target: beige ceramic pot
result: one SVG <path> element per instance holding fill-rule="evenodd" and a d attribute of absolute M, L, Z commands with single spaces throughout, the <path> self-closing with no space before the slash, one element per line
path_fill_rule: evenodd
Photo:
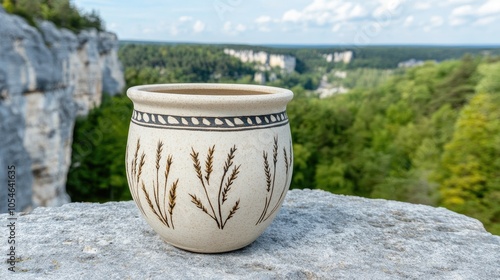
<path fill-rule="evenodd" d="M 127 94 L 135 105 L 130 125 L 126 155 L 126 167 L 130 191 L 141 213 L 152 228 L 168 243 L 189 251 L 208 253 L 225 252 L 241 248 L 253 242 L 275 218 L 282 204 L 291 181 L 293 161 L 292 144 L 286 106 L 293 96 L 292 92 L 285 89 L 263 86 L 228 84 L 166 84 L 130 87 Z"/>

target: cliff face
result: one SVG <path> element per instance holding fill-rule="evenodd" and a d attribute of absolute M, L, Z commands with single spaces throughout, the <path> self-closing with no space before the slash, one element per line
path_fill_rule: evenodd
<path fill-rule="evenodd" d="M 22 18 L 8 14 L 0 7 L 0 182 L 7 182 L 7 167 L 14 164 L 16 172 L 16 210 L 23 210 L 32 206 L 56 206 L 70 201 L 65 189 L 66 177 L 71 157 L 72 136 L 75 119 L 78 115 L 86 115 L 90 109 L 100 104 L 102 93 L 115 94 L 122 91 L 124 84 L 123 73 L 117 55 L 118 42 L 115 34 L 90 30 L 75 34 L 68 30 L 56 28 L 51 22 L 38 22 L 38 29 L 27 24 Z M 0 187 L 0 212 L 6 212 L 7 187 Z"/>

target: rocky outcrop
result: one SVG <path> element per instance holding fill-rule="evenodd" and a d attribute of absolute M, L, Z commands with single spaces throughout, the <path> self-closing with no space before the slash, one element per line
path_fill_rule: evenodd
<path fill-rule="evenodd" d="M 90 109 L 100 104 L 103 91 L 112 94 L 120 93 L 124 85 L 123 73 L 117 57 L 118 40 L 114 34 L 89 30 L 75 34 L 68 30 L 56 28 L 52 22 L 38 22 L 37 28 L 29 25 L 20 17 L 8 14 L 0 8 L 0 173 L 0 181 L 5 182 L 7 166 L 14 165 L 16 169 L 17 203 L 18 210 L 33 206 L 56 206 L 70 201 L 65 191 L 66 176 L 70 162 L 73 129 L 76 116 L 87 114 Z M 0 188 L 0 201 L 6 201 L 7 188 Z M 0 203 L 0 212 L 6 212 L 6 203 Z"/>
<path fill-rule="evenodd" d="M 164 279 L 174 275 L 176 279 L 454 279 L 500 279 L 500 237 L 486 232 L 479 221 L 444 209 L 384 200 L 335 195 L 323 191 L 293 190 L 287 194 L 283 207 L 270 227 L 252 244 L 240 250 L 222 254 L 197 254 L 184 251 L 167 244 L 148 226 L 133 202 L 115 202 L 103 204 L 73 203 L 53 208 L 38 208 L 28 215 L 20 216 L 17 220 L 16 259 L 16 279 L 89 279 L 98 278 L 121 279 Z M 11 278 L 8 269 L 1 269 L 0 279 Z M 0 219 L 6 221 L 8 216 L 3 214 Z M 9 252 L 4 244 L 1 251 Z"/>
<path fill-rule="evenodd" d="M 257 67 L 260 70 L 269 70 L 272 68 L 277 67 L 281 69 L 287 73 L 291 73 L 295 70 L 296 64 L 296 58 L 292 56 L 288 55 L 274 54 L 269 54 L 265 52 L 261 51 L 255 52 L 252 50 L 237 50 L 224 48 L 224 53 L 237 58 L 243 62 L 254 63 L 258 64 Z"/>
<path fill-rule="evenodd" d="M 341 62 L 345 64 L 349 64 L 352 60 L 354 55 L 353 51 L 348 50 L 350 51 L 335 52 L 332 54 L 324 54 L 323 56 L 326 60 L 328 62 L 340 63 Z"/>

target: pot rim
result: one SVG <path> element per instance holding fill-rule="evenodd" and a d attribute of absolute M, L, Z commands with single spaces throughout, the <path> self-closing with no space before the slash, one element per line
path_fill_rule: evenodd
<path fill-rule="evenodd" d="M 171 105 L 180 104 L 185 105 L 214 104 L 221 104 L 232 105 L 254 103 L 279 103 L 286 104 L 293 98 L 293 94 L 290 90 L 283 88 L 269 86 L 245 84 L 209 83 L 172 83 L 170 84 L 154 84 L 140 85 L 132 87 L 127 90 L 127 96 L 135 103 L 152 104 L 167 104 Z M 212 92 L 207 94 L 199 93 L 204 90 Z M 185 93 L 190 90 L 194 93 Z M 218 90 L 225 93 L 217 93 Z"/>

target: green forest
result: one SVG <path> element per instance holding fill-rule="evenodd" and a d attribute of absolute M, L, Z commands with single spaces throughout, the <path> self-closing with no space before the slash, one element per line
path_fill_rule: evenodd
<path fill-rule="evenodd" d="M 404 201 L 443 207 L 479 219 L 491 233 L 500 234 L 500 137 L 500 57 L 463 49 L 432 48 L 419 52 L 430 56 L 423 65 L 405 69 L 397 69 L 388 57 L 410 59 L 410 50 L 400 47 L 402 54 L 377 48 L 363 50 L 374 53 L 372 57 L 356 54 L 352 65 L 328 66 L 319 58 L 325 49 L 275 49 L 271 51 L 297 55 L 297 71 L 291 74 L 278 73 L 278 79 L 267 84 L 289 88 L 296 94 L 287 110 L 291 125 L 295 158 L 292 188 L 322 189 L 339 194 Z M 132 105 L 126 96 L 112 97 L 105 97 L 102 106 L 91 111 L 88 117 L 78 120 L 75 128 L 72 164 L 68 177 L 67 190 L 74 201 L 131 200 L 125 177 L 124 154 Z M 119 56 L 124 65 L 127 86 L 154 83 L 199 82 L 252 83 L 255 67 L 223 53 L 224 46 L 192 45 L 127 44 L 121 46 Z M 313 92 L 322 76 L 337 68 L 348 71 L 349 92 L 321 99 Z M 456 57 L 438 57 L 452 52 Z"/>

